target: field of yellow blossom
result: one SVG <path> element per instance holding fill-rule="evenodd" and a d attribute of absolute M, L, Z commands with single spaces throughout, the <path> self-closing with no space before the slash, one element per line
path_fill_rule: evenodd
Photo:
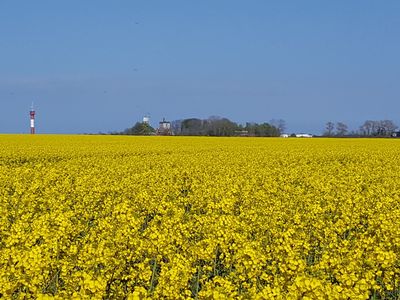
<path fill-rule="evenodd" d="M 26 135 L 0 135 L 0 298 L 9 299 L 190 299 L 400 299 L 400 139 L 316 139 L 165 137 Z"/>

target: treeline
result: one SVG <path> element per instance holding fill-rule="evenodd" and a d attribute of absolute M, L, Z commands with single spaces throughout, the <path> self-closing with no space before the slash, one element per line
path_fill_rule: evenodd
<path fill-rule="evenodd" d="M 348 127 L 345 123 L 341 122 L 334 123 L 330 121 L 326 123 L 325 130 L 323 136 L 337 136 L 341 137 L 345 136 L 366 137 L 384 137 L 397 136 L 398 132 L 395 131 L 399 128 L 392 120 L 381 120 L 375 121 L 371 120 L 367 120 L 355 131 L 349 131 Z"/>
<path fill-rule="evenodd" d="M 202 136 L 235 136 L 239 135 L 258 136 L 279 136 L 281 132 L 280 129 L 273 125 L 265 122 L 260 124 L 247 122 L 245 125 L 238 124 L 226 118 L 212 117 L 204 120 L 195 118 L 173 121 L 174 134 L 179 135 Z"/>
<path fill-rule="evenodd" d="M 147 123 L 143 122 L 137 122 L 135 125 L 130 128 L 128 128 L 121 132 L 114 132 L 111 134 L 118 135 L 154 135 L 156 131 L 154 128 Z"/>
<path fill-rule="evenodd" d="M 172 121 L 167 131 L 165 128 L 157 129 L 151 127 L 148 123 L 138 122 L 132 127 L 128 128 L 121 132 L 115 132 L 111 134 L 136 135 L 153 135 L 157 134 L 168 135 L 197 136 L 259 136 L 270 137 L 279 136 L 285 129 L 285 122 L 282 120 L 273 120 L 269 123 L 265 122 L 260 124 L 252 122 L 248 122 L 244 125 L 232 121 L 227 118 L 221 117 L 210 117 L 206 119 L 192 118 Z"/>

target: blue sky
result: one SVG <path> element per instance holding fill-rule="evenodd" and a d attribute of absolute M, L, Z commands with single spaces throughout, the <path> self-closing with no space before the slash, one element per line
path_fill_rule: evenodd
<path fill-rule="evenodd" d="M 150 0 L 43 1 L 1 0 L 0 5 L 0 133 L 20 133 L 29 131 L 29 108 L 33 100 L 37 111 L 37 132 L 42 133 L 78 133 L 121 130 L 131 126 L 149 112 L 154 127 L 163 116 L 169 120 L 192 117 L 206 118 L 212 115 L 220 115 L 240 123 L 248 121 L 261 122 L 277 119 L 285 119 L 288 132 L 308 132 L 318 134 L 322 132 L 327 121 L 345 122 L 354 130 L 367 119 L 377 120 L 390 119 L 400 126 L 400 1 L 384 0 L 289 1 L 183 0 L 156 1 Z"/>

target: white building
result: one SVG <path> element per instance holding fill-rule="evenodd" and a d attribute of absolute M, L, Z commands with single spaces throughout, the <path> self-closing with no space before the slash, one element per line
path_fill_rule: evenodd
<path fill-rule="evenodd" d="M 143 117 L 143 123 L 148 124 L 150 123 L 150 117 L 146 115 L 146 116 Z"/>
<path fill-rule="evenodd" d="M 300 133 L 301 134 L 296 134 L 296 137 L 307 138 L 311 138 L 314 136 L 312 134 Z"/>
<path fill-rule="evenodd" d="M 160 122 L 159 123 L 159 128 L 157 130 L 157 135 L 172 135 L 172 133 L 171 122 L 165 120 L 165 118 L 162 118 L 164 119 Z"/>

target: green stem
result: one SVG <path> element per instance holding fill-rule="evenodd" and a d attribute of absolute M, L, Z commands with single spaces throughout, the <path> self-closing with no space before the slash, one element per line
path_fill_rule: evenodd
<path fill-rule="evenodd" d="M 199 287 L 199 282 L 201 269 L 199 267 L 197 273 L 196 289 L 195 299 L 198 299 Z"/>
<path fill-rule="evenodd" d="M 155 274 L 156 272 L 157 262 L 155 258 L 152 272 L 151 283 L 150 288 L 150 292 L 153 292 L 154 288 Z"/>

